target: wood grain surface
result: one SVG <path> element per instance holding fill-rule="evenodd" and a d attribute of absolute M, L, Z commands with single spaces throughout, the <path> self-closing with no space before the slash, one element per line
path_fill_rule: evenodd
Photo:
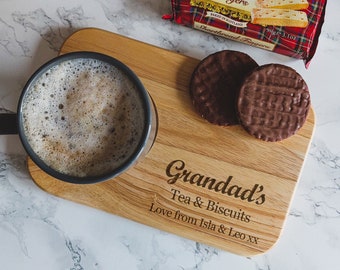
<path fill-rule="evenodd" d="M 140 78 L 154 100 L 157 107 L 159 118 L 159 130 L 154 146 L 144 159 L 135 166 L 119 177 L 99 184 L 78 185 L 63 182 L 53 178 L 42 171 L 28 158 L 28 167 L 31 175 L 36 184 L 44 190 L 59 197 L 76 202 L 114 214 L 175 234 L 241 255 L 248 256 L 265 252 L 273 246 L 281 234 L 293 194 L 298 182 L 314 129 L 314 113 L 311 108 L 307 121 L 297 134 L 281 142 L 270 143 L 255 139 L 246 133 L 240 126 L 220 127 L 207 123 L 194 110 L 188 94 L 188 88 L 190 77 L 199 60 L 98 29 L 79 30 L 67 39 L 61 49 L 60 54 L 75 51 L 96 51 L 112 56 L 128 65 Z"/>

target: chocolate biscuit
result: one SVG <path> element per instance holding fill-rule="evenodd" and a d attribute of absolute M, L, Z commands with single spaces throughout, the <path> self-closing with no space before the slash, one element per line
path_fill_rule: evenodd
<path fill-rule="evenodd" d="M 265 141 L 280 141 L 289 137 L 297 132 L 303 125 L 307 117 L 310 106 L 310 95 L 307 84 L 299 74 L 292 68 L 279 64 L 268 64 L 257 68 L 246 77 L 240 89 L 237 101 L 237 109 L 240 122 L 247 132 L 256 137 Z"/>
<path fill-rule="evenodd" d="M 211 123 L 223 126 L 234 125 L 239 123 L 237 116 L 235 105 L 235 100 L 240 87 L 245 75 L 258 66 L 258 64 L 248 55 L 240 52 L 228 50 L 224 50 L 210 55 L 200 62 L 192 74 L 190 86 L 190 93 L 194 107 L 202 117 Z"/>

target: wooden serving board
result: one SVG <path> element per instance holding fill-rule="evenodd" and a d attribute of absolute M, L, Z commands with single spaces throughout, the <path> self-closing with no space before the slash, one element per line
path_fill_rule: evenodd
<path fill-rule="evenodd" d="M 311 109 L 306 123 L 297 134 L 281 142 L 271 143 L 258 140 L 247 134 L 240 126 L 220 127 L 207 123 L 194 110 L 188 94 L 189 80 L 198 60 L 98 29 L 84 29 L 75 33 L 66 40 L 61 49 L 60 54 L 75 51 L 94 51 L 113 56 L 128 65 L 140 77 L 156 104 L 159 117 L 159 130 L 154 146 L 143 161 L 119 177 L 99 184 L 79 185 L 66 183 L 53 178 L 42 171 L 29 159 L 28 166 L 32 177 L 38 186 L 50 193 L 63 198 L 96 208 L 172 233 L 238 254 L 247 256 L 262 253 L 271 248 L 278 239 L 283 227 L 310 143 L 314 127 L 314 113 Z"/>

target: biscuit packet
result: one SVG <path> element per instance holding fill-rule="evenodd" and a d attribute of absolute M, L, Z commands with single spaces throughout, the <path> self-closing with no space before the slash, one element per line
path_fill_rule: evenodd
<path fill-rule="evenodd" d="M 221 0 L 171 0 L 172 8 L 172 14 L 163 15 L 163 19 L 170 19 L 179 24 L 237 41 L 288 56 L 304 60 L 307 68 L 315 53 L 317 46 L 319 37 L 324 19 L 327 0 Z"/>

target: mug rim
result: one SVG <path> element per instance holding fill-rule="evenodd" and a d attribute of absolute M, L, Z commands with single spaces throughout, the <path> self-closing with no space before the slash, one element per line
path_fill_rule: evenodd
<path fill-rule="evenodd" d="M 60 180 L 71 183 L 80 184 L 86 184 L 97 183 L 111 179 L 116 177 L 125 171 L 135 163 L 143 152 L 147 144 L 151 132 L 152 116 L 150 96 L 142 83 L 138 77 L 126 64 L 111 56 L 97 52 L 87 51 L 78 51 L 60 55 L 50 60 L 38 68 L 31 76 L 25 85 L 19 99 L 17 113 L 18 133 L 23 146 L 29 156 L 37 166 L 51 176 Z M 51 68 L 63 62 L 77 59 L 93 59 L 101 61 L 115 67 L 124 73 L 133 83 L 135 85 L 142 100 L 145 123 L 144 124 L 142 135 L 136 148 L 132 155 L 116 168 L 104 174 L 93 176 L 86 176 L 82 177 L 78 176 L 74 176 L 60 172 L 47 165 L 44 160 L 37 155 L 31 146 L 26 136 L 23 126 L 23 104 L 26 94 L 31 87 L 42 74 Z"/>

